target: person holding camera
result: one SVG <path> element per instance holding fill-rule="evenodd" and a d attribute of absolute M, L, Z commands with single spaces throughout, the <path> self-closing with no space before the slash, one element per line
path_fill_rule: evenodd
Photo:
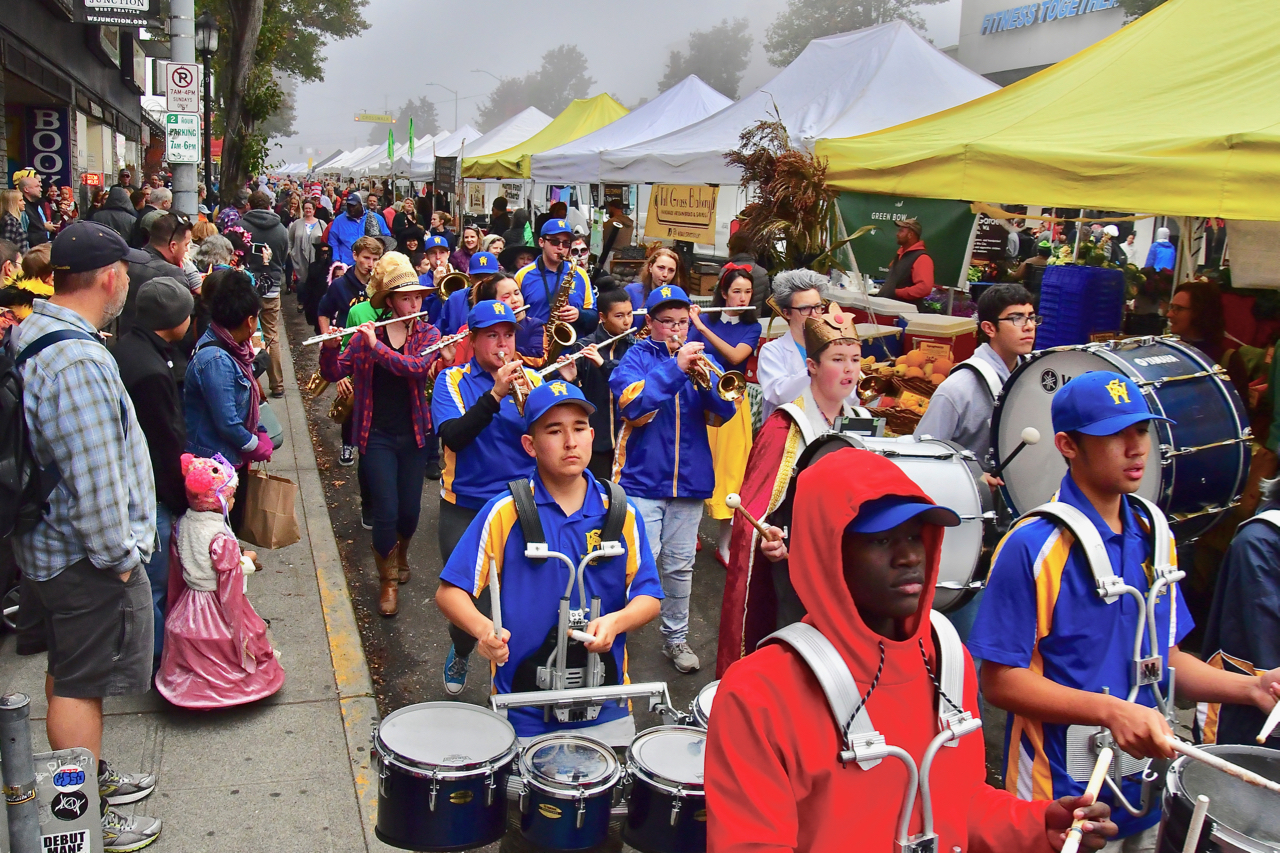
<path fill-rule="evenodd" d="M 264 346 L 270 354 L 268 373 L 271 398 L 284 397 L 283 380 L 278 340 L 280 316 L 280 295 L 284 274 L 283 264 L 289 253 L 289 235 L 278 214 L 271 210 L 273 199 L 269 192 L 259 190 L 250 195 L 250 210 L 243 215 L 239 224 L 250 235 L 252 242 L 249 253 L 244 258 L 245 267 L 254 275 L 263 303 L 260 319 Z"/>

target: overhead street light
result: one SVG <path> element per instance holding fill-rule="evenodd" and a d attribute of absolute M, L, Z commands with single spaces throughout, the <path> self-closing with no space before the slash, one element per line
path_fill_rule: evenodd
<path fill-rule="evenodd" d="M 219 25 L 210 11 L 206 10 L 195 20 L 195 47 L 202 60 L 203 66 L 203 131 L 204 165 L 206 192 L 206 202 L 212 204 L 214 199 L 212 169 L 211 143 L 211 57 L 217 53 L 219 43 Z"/>
<path fill-rule="evenodd" d="M 444 89 L 452 93 L 454 97 L 455 111 L 455 119 L 453 129 L 455 132 L 458 128 L 458 92 L 440 83 L 427 83 L 428 86 L 436 86 Z"/>

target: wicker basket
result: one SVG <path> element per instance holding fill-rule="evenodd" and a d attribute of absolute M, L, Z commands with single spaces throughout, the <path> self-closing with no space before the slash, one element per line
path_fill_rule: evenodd
<path fill-rule="evenodd" d="M 877 407 L 868 409 L 872 416 L 885 419 L 885 434 L 889 437 L 895 437 L 913 434 L 922 417 L 922 413 L 915 410 L 898 407 Z"/>

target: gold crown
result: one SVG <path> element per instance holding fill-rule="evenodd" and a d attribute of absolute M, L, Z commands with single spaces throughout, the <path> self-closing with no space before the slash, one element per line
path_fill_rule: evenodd
<path fill-rule="evenodd" d="M 412 286 L 416 289 L 428 289 L 420 285 L 418 275 L 407 256 L 401 253 L 392 251 L 383 255 L 374 267 L 367 286 L 367 293 L 373 308 L 380 310 L 384 307 L 386 296 L 395 290 Z"/>
<path fill-rule="evenodd" d="M 816 361 L 824 348 L 837 341 L 861 343 L 851 315 L 842 314 L 807 318 L 804 325 L 805 348 L 807 357 Z"/>

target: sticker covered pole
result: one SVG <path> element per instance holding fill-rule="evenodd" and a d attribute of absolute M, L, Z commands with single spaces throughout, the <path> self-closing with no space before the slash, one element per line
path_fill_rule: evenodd
<path fill-rule="evenodd" d="M 41 853 L 41 840 L 38 805 L 35 794 L 35 772 L 29 724 L 30 698 L 24 693 L 8 693 L 0 697 L 0 767 L 6 804 L 9 835 L 9 849 L 14 853 Z"/>

